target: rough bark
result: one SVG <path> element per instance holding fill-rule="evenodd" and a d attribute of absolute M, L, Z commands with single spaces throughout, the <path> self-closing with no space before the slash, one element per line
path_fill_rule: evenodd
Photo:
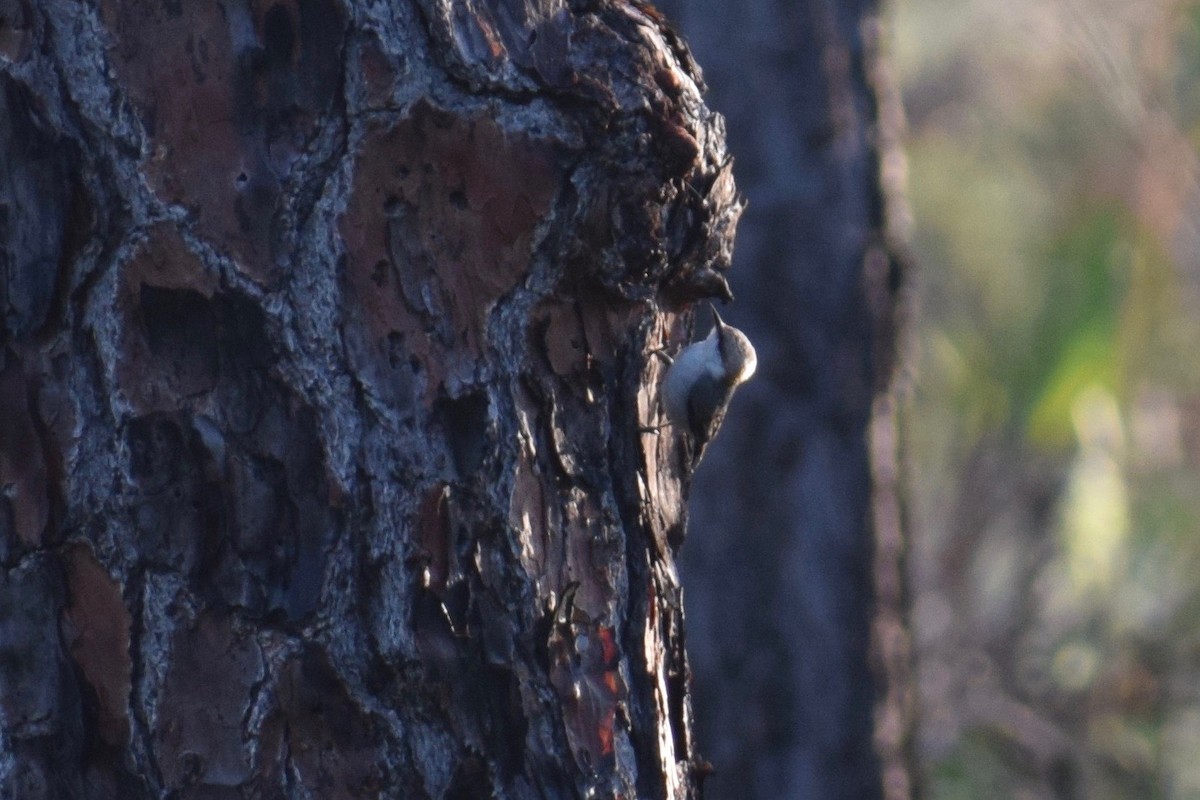
<path fill-rule="evenodd" d="M 908 746 L 913 702 L 908 687 L 900 506 L 897 499 L 892 381 L 901 280 L 898 134 L 898 104 L 880 70 L 879 4 L 866 0 L 796 0 L 792 2 L 680 0 L 663 4 L 693 45 L 712 89 L 711 104 L 730 119 L 730 147 L 738 156 L 738 182 L 748 201 L 731 282 L 738 301 L 725 316 L 748 333 L 760 352 L 760 372 L 739 397 L 695 479 L 688 544 L 682 552 L 700 748 L 715 766 L 709 798 L 895 798 L 909 796 Z"/>
<path fill-rule="evenodd" d="M 636 3 L 478 0 L 201 0 L 0 0 L 0 717 L 0 796 L 22 798 L 695 797 L 703 773 L 694 760 L 675 548 L 682 535 L 683 451 L 676 436 L 640 431 L 657 420 L 661 361 L 646 353 L 687 337 L 687 303 L 718 289 L 739 211 L 719 118 L 707 110 L 689 52 L 652 9 Z"/>

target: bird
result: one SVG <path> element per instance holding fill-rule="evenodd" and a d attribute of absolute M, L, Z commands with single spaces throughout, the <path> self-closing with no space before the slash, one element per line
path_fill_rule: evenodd
<path fill-rule="evenodd" d="M 698 464 L 706 445 L 717 435 L 735 390 L 754 375 L 757 365 L 757 355 L 748 337 L 735 327 L 726 324 L 712 307 L 714 325 L 706 338 L 686 346 L 672 359 L 662 384 L 662 400 L 670 424 L 686 433 L 691 439 L 693 465 Z"/>

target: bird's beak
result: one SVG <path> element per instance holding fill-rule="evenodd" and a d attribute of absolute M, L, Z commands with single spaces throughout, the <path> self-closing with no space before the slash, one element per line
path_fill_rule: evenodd
<path fill-rule="evenodd" d="M 723 337 L 723 330 L 727 327 L 719 315 L 714 306 L 710 303 L 710 309 L 712 314 L 714 326 L 713 330 L 716 332 L 719 338 Z"/>

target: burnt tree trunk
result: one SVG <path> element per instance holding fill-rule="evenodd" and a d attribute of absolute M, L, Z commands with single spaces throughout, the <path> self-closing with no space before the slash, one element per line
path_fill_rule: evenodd
<path fill-rule="evenodd" d="M 717 767 L 707 796 L 742 800 L 793 797 L 817 800 L 909 797 L 909 737 L 913 703 L 909 680 L 894 412 L 891 392 L 902 269 L 902 162 L 898 160 L 899 107 L 881 56 L 881 24 L 876 0 L 743 0 L 667 0 L 661 5 L 676 19 L 704 67 L 713 105 L 730 119 L 730 147 L 738 156 L 738 182 L 748 201 L 731 282 L 738 301 L 726 316 L 757 343 L 761 365 L 757 377 L 741 393 L 695 480 L 689 540 L 682 552 L 700 748 Z"/>
<path fill-rule="evenodd" d="M 719 117 L 707 111 L 690 54 L 651 8 L 614 0 L 277 0 L 0 0 L 0 796 L 16 798 L 426 798 L 695 797 L 704 771 L 694 755 L 674 549 L 683 535 L 684 453 L 677 435 L 642 432 L 657 421 L 662 362 L 647 353 L 687 338 L 691 302 L 717 289 L 739 212 Z"/>

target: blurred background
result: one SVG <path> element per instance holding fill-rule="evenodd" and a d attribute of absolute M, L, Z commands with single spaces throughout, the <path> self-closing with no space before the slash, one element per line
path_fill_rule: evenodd
<path fill-rule="evenodd" d="M 910 337 L 902 426 L 908 497 L 913 634 L 919 694 L 916 750 L 925 795 L 934 798 L 1199 798 L 1200 790 L 1200 217 L 1196 154 L 1200 139 L 1200 3 L 1177 0 L 893 0 L 887 10 L 893 63 L 907 115 L 906 150 L 917 307 Z"/>
<path fill-rule="evenodd" d="M 871 318 L 845 299 L 870 273 L 861 269 L 880 220 L 862 200 L 876 146 L 883 152 L 883 178 L 906 187 L 888 221 L 911 248 L 899 384 L 899 473 L 905 510 L 911 642 L 900 636 L 886 690 L 899 698 L 891 721 L 876 708 L 876 752 L 883 753 L 885 797 L 975 798 L 1200 799 L 1200 183 L 1200 0 L 883 0 L 745 0 L 663 0 L 703 64 L 713 106 L 727 117 L 739 186 L 750 201 L 738 233 L 730 318 L 760 344 L 760 374 L 740 393 L 692 491 L 692 534 L 681 552 L 701 749 L 717 765 L 712 798 L 875 797 L 878 784 L 853 786 L 846 776 L 871 773 L 870 755 L 855 747 L 872 720 L 865 631 L 869 522 L 839 510 L 866 503 L 863 408 L 851 381 Z M 903 155 L 891 148 L 896 90 L 904 108 Z M 877 41 L 884 53 L 884 70 L 871 66 Z M 914 739 L 902 734 L 915 708 Z M 870 85 L 885 102 L 872 106 Z"/>

